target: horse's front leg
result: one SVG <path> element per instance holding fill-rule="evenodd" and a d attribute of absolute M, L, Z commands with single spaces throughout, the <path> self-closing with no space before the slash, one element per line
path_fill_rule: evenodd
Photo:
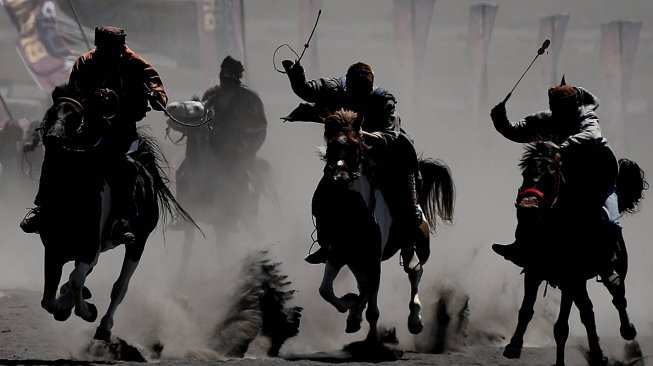
<path fill-rule="evenodd" d="M 408 276 L 410 284 L 410 290 L 409 313 L 407 324 L 410 333 L 415 334 L 420 334 L 424 326 L 422 321 L 421 312 L 421 308 L 422 308 L 419 296 L 419 285 L 423 272 L 423 268 L 414 250 L 404 249 L 402 252 L 402 258 L 404 262 L 404 269 Z"/>
<path fill-rule="evenodd" d="M 108 342 L 110 341 L 112 330 L 114 323 L 114 315 L 117 308 L 124 298 L 127 292 L 131 278 L 137 267 L 139 262 L 140 261 L 134 258 L 140 258 L 140 254 L 136 255 L 132 252 L 131 247 L 126 248 L 120 275 L 112 287 L 110 304 L 104 316 L 103 316 L 94 336 L 94 339 L 102 340 Z M 143 245 L 138 246 L 138 242 L 131 245 L 136 246 L 136 251 L 142 252 Z"/>
<path fill-rule="evenodd" d="M 568 322 L 573 302 L 573 297 L 568 288 L 562 288 L 561 295 L 560 309 L 558 318 L 554 326 L 554 336 L 556 343 L 556 362 L 555 366 L 564 366 L 565 351 L 565 347 L 569 332 L 569 327 Z"/>
<path fill-rule="evenodd" d="M 358 282 L 362 284 L 360 288 L 361 298 L 359 302 L 360 313 L 366 305 L 367 306 L 366 319 L 369 325 L 369 331 L 365 341 L 376 343 L 380 342 L 380 338 L 378 330 L 378 321 L 380 314 L 378 306 L 378 293 L 380 285 L 380 274 L 381 270 L 379 257 L 379 266 L 369 273 L 367 273 L 367 278 L 359 278 Z M 360 320 L 358 323 L 358 328 L 360 328 Z"/>
<path fill-rule="evenodd" d="M 353 307 L 358 301 L 359 296 L 350 292 L 341 298 L 340 298 L 335 295 L 333 288 L 333 283 L 341 268 L 334 267 L 328 260 L 325 266 L 324 273 L 322 282 L 319 288 L 319 292 L 322 298 L 335 307 L 339 312 L 344 313 Z"/>
<path fill-rule="evenodd" d="M 69 280 L 70 289 L 72 293 L 75 305 L 74 311 L 77 316 L 88 322 L 93 322 L 96 320 L 98 311 L 94 305 L 84 300 L 83 295 L 83 290 L 86 278 L 92 269 L 92 265 L 84 262 L 77 262 L 73 270 L 70 275 Z"/>
<path fill-rule="evenodd" d="M 69 306 L 68 305 L 56 300 L 57 292 L 62 273 L 64 262 L 51 253 L 46 248 L 44 266 L 44 285 L 43 296 L 41 302 L 41 307 L 53 315 L 56 320 L 63 321 L 67 319 L 71 315 L 73 304 Z"/>
<path fill-rule="evenodd" d="M 579 311 L 580 319 L 586 329 L 588 338 L 590 363 L 593 365 L 608 365 L 608 359 L 604 356 L 600 345 L 599 338 L 596 327 L 595 316 L 593 310 L 593 305 L 587 291 L 586 282 L 581 283 L 574 292 L 574 302 Z"/>
<path fill-rule="evenodd" d="M 540 284 L 543 282 L 543 278 L 538 274 L 534 272 L 526 270 L 524 276 L 524 295 L 518 317 L 518 323 L 514 333 L 509 343 L 505 348 L 503 353 L 504 357 L 511 359 L 519 358 L 520 356 L 523 345 L 523 338 L 529 323 L 533 316 L 535 303 Z"/>

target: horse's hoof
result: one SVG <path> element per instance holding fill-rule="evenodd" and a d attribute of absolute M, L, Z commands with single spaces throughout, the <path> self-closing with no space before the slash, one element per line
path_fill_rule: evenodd
<path fill-rule="evenodd" d="M 54 319 L 61 322 L 65 321 L 71 316 L 72 312 L 72 308 L 70 308 L 68 309 L 59 311 L 55 311 L 53 314 Z"/>
<path fill-rule="evenodd" d="M 421 317 L 418 314 L 417 319 L 412 319 L 411 321 L 411 317 L 409 317 L 408 324 L 408 329 L 411 334 L 417 334 L 421 333 L 424 327 Z"/>
<path fill-rule="evenodd" d="M 357 294 L 351 293 L 346 293 L 341 299 L 342 301 L 347 303 L 347 305 L 345 309 L 341 311 L 343 313 L 347 311 L 352 308 L 355 304 L 357 304 L 359 300 L 359 296 Z"/>
<path fill-rule="evenodd" d="M 70 293 L 70 286 L 68 281 L 61 286 L 59 291 L 60 295 L 60 296 L 64 296 Z M 85 301 L 86 300 L 90 299 L 92 296 L 92 294 L 89 289 L 85 286 L 83 286 L 82 291 L 82 297 Z"/>
<path fill-rule="evenodd" d="M 354 333 L 358 332 L 361 328 L 361 320 L 353 319 L 347 319 L 346 333 Z"/>
<path fill-rule="evenodd" d="M 627 324 L 629 325 L 622 325 L 620 328 L 620 333 L 622 338 L 627 341 L 631 341 L 636 338 L 637 332 L 635 326 L 631 323 Z"/>
<path fill-rule="evenodd" d="M 96 332 L 93 338 L 96 340 L 104 341 L 105 342 L 110 343 L 111 335 L 111 330 L 109 330 L 100 326 L 101 327 L 97 327 Z"/>
<path fill-rule="evenodd" d="M 505 347 L 503 354 L 503 356 L 509 359 L 515 359 L 520 358 L 522 347 L 521 345 L 517 345 L 510 343 Z"/>
<path fill-rule="evenodd" d="M 90 315 L 86 317 L 81 314 L 76 310 L 75 309 L 75 314 L 84 320 L 90 323 L 92 323 L 97 319 L 98 315 L 98 311 L 96 307 L 96 306 L 91 303 L 87 303 L 88 310 L 90 314 Z"/>

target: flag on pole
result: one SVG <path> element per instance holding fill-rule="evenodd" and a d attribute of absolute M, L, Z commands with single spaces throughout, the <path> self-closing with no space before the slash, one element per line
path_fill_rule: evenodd
<path fill-rule="evenodd" d="M 307 41 L 315 23 L 317 15 L 323 4 L 323 0 L 299 0 L 299 37 L 302 44 Z M 306 74 L 309 79 L 317 78 L 320 74 L 319 69 L 319 62 L 317 42 L 317 34 L 315 34 L 310 42 L 309 48 L 302 61 L 305 66 Z"/>
<path fill-rule="evenodd" d="M 478 116 L 489 108 L 488 107 L 487 54 L 491 38 L 494 22 L 498 8 L 497 4 L 489 4 L 483 3 L 470 6 L 468 29 L 467 45 L 468 65 L 468 69 L 471 86 L 473 91 L 472 95 L 473 111 Z"/>
<path fill-rule="evenodd" d="M 614 21 L 601 24 L 601 44 L 600 51 L 601 69 L 607 92 L 606 108 L 610 116 L 606 122 L 606 132 L 611 135 L 611 141 L 618 154 L 623 154 L 626 146 L 626 134 L 625 113 L 636 50 L 642 23 L 629 21 Z"/>
<path fill-rule="evenodd" d="M 620 110 L 624 110 L 627 101 L 637 45 L 642 24 L 642 22 L 622 21 L 614 21 L 609 23 L 605 23 L 601 25 L 601 66 L 604 79 L 609 92 L 612 99 L 618 102 Z"/>
<path fill-rule="evenodd" d="M 218 14 L 217 21 L 219 62 L 229 55 L 242 62 L 247 71 L 247 62 L 245 44 L 245 36 L 244 7 L 243 0 L 223 0 L 217 3 Z M 247 73 L 245 73 L 245 79 L 247 79 Z"/>
<path fill-rule="evenodd" d="M 559 83 L 559 78 L 557 72 L 557 65 L 565 33 L 569 18 L 569 14 L 561 14 L 542 17 L 540 20 L 539 44 L 541 44 L 548 38 L 551 42 L 550 46 L 547 50 L 550 56 L 542 58 L 539 63 L 538 84 L 544 90 Z"/>
<path fill-rule="evenodd" d="M 427 41 L 431 23 L 435 0 L 394 0 L 395 45 L 399 59 L 399 64 L 402 71 L 400 75 L 407 75 L 400 82 L 402 92 L 404 96 L 401 100 L 409 100 L 413 101 L 415 108 L 419 103 L 418 97 L 420 89 Z"/>
<path fill-rule="evenodd" d="M 18 38 L 16 47 L 21 58 L 37 85 L 46 93 L 50 93 L 56 85 L 67 82 L 73 64 L 79 54 L 70 49 L 56 28 L 56 9 L 55 2 L 51 0 L 0 0 L 0 4 L 3 5 L 18 33 Z"/>
<path fill-rule="evenodd" d="M 197 15 L 198 23 L 198 35 L 200 55 L 200 67 L 204 76 L 201 82 L 203 83 L 202 88 L 207 89 L 211 84 L 213 75 L 218 75 L 220 62 L 218 50 L 217 9 L 216 0 L 196 0 Z"/>

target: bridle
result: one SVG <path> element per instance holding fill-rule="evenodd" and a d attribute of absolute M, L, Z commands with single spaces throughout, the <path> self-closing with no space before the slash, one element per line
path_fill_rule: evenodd
<path fill-rule="evenodd" d="M 359 157 L 356 171 L 347 171 L 351 176 L 349 182 L 349 186 L 356 180 L 360 178 L 362 174 L 360 169 L 365 159 L 365 151 L 364 142 L 360 128 L 355 128 L 351 126 L 343 126 L 339 125 L 336 127 L 329 125 L 325 125 L 325 129 L 330 133 L 336 133 L 355 132 L 358 142 Z M 346 165 L 345 164 L 342 159 L 338 159 L 336 163 L 329 163 L 328 159 L 324 171 L 329 173 L 334 176 L 334 172 Z M 331 141 L 343 138 L 341 137 L 348 138 L 343 134 L 328 140 Z"/>
<path fill-rule="evenodd" d="M 553 193 L 550 199 L 539 189 L 535 187 L 530 187 L 525 189 L 521 189 L 518 193 L 517 198 L 515 204 L 516 207 L 520 207 L 520 204 L 524 198 L 530 195 L 536 196 L 544 204 L 539 207 L 547 208 L 551 208 L 555 207 L 558 202 L 560 191 L 561 184 L 564 180 L 562 173 L 559 168 L 554 170 L 555 183 Z M 543 159 L 541 158 L 535 158 L 538 159 Z"/>

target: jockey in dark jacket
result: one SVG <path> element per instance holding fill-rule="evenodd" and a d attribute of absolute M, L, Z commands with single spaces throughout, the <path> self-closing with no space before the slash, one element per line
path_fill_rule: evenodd
<path fill-rule="evenodd" d="M 511 123 L 506 114 L 505 102 L 500 103 L 491 110 L 491 117 L 497 131 L 510 140 L 520 143 L 528 143 L 538 141 L 551 141 L 559 146 L 558 156 L 563 159 L 566 181 L 570 184 L 583 184 L 583 194 L 578 197 L 566 197 L 565 199 L 584 200 L 581 202 L 573 201 L 579 207 L 595 206 L 597 210 L 603 209 L 606 220 L 614 237 L 615 248 L 622 236 L 616 192 L 616 179 L 618 171 L 618 161 L 608 142 L 602 134 L 596 112 L 599 102 L 596 97 L 583 88 L 565 84 L 564 77 L 560 85 L 548 90 L 550 109 L 532 114 L 517 122 Z M 518 265 L 523 266 L 523 257 L 526 244 L 520 241 L 518 224 L 516 243 L 505 245 L 493 244 L 493 250 Z M 606 273 L 613 281 L 615 273 Z"/>
<path fill-rule="evenodd" d="M 135 213 L 133 205 L 133 190 L 135 175 L 135 169 L 125 154 L 136 149 L 138 145 L 136 123 L 142 119 L 150 109 L 148 103 L 156 110 L 163 110 L 167 102 L 167 95 L 162 81 L 153 66 L 125 45 L 126 34 L 123 29 L 111 26 L 95 28 L 95 48 L 80 56 L 74 64 L 68 82 L 69 86 L 84 98 L 89 96 L 101 89 L 108 89 L 113 91 L 117 97 L 116 112 L 108 140 L 107 152 L 108 164 L 108 177 L 112 184 L 114 196 L 113 202 L 120 218 L 112 227 L 112 237 L 119 242 L 126 243 L 133 241 L 134 236 L 128 223 Z M 39 232 L 41 206 L 47 206 L 50 192 L 46 193 L 44 189 L 47 184 L 47 159 L 45 159 L 38 192 L 35 201 L 36 207 L 21 223 L 21 228 L 28 233 Z M 53 103 L 57 98 L 53 93 Z"/>
<path fill-rule="evenodd" d="M 407 266 L 410 261 L 414 249 L 422 265 L 429 257 L 429 237 L 419 227 L 423 219 L 417 198 L 416 186 L 419 176 L 417 157 L 412 141 L 400 126 L 400 119 L 395 112 L 396 99 L 390 92 L 374 85 L 374 73 L 372 67 L 362 62 L 356 63 L 350 66 L 345 77 L 326 79 L 306 80 L 302 65 L 285 59 L 282 63 L 288 75 L 293 91 L 302 99 L 315 105 L 309 106 L 303 104 L 289 115 L 285 120 L 298 120 L 319 121 L 329 113 L 342 109 L 351 110 L 363 116 L 364 120 L 361 133 L 370 157 L 376 163 L 372 171 L 372 178 L 382 191 L 393 218 L 393 226 L 408 236 L 407 246 L 401 250 Z M 326 262 L 328 243 L 319 242 L 320 249 L 306 258 L 307 262 L 315 264 Z M 313 213 L 319 220 L 320 208 L 315 206 L 316 198 L 324 188 L 323 179 L 315 192 Z"/>

